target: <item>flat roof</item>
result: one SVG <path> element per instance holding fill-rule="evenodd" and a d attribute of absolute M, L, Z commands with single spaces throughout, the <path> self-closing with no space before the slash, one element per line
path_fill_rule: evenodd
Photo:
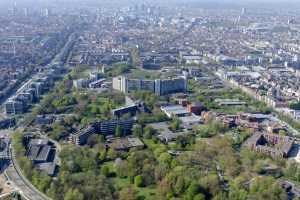
<path fill-rule="evenodd" d="M 180 120 L 184 123 L 199 123 L 201 121 L 200 117 L 193 115 L 189 116 L 179 117 Z"/>
<path fill-rule="evenodd" d="M 173 115 L 184 114 L 189 113 L 187 109 L 184 107 L 180 105 L 173 105 L 169 106 L 162 106 L 161 109 L 162 110 L 170 115 L 175 114 Z"/>
<path fill-rule="evenodd" d="M 132 147 L 144 146 L 144 143 L 138 138 L 128 138 L 128 141 Z"/>

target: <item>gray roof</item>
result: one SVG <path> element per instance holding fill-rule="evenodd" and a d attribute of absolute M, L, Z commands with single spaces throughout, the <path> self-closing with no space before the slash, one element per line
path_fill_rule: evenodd
<path fill-rule="evenodd" d="M 37 145 L 31 145 L 28 150 L 27 153 L 27 155 L 30 160 L 37 161 L 47 161 L 48 158 L 51 150 L 51 146 L 49 145 L 45 145 L 41 146 Z"/>
<path fill-rule="evenodd" d="M 30 142 L 29 146 L 36 145 L 47 145 L 49 141 L 48 139 L 31 139 Z"/>
<path fill-rule="evenodd" d="M 47 173 L 48 175 L 53 176 L 55 172 L 56 166 L 56 164 L 52 162 L 46 162 L 48 163 L 44 163 L 36 164 L 35 166 L 36 168 Z"/>
<path fill-rule="evenodd" d="M 9 147 L 10 139 L 6 138 L 0 138 L 0 159 L 6 159 L 10 157 L 9 152 Z"/>

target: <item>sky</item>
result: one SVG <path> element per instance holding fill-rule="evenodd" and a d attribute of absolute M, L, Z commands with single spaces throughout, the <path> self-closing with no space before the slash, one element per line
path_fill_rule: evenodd
<path fill-rule="evenodd" d="M 128 2 L 133 2 L 142 3 L 143 1 L 155 3 L 160 4 L 166 4 L 175 3 L 179 4 L 184 3 L 188 4 L 191 3 L 200 5 L 202 4 L 209 5 L 207 4 L 214 5 L 214 4 L 230 6 L 231 5 L 240 5 L 257 6 L 261 5 L 274 7 L 279 6 L 277 7 L 283 6 L 288 7 L 288 6 L 292 7 L 296 5 L 300 5 L 300 0 L 0 0 L 0 5 L 4 5 L 6 6 L 11 5 L 15 2 L 17 2 L 17 5 L 22 6 L 26 5 L 27 6 L 41 4 L 51 4 L 55 3 L 57 4 L 64 3 L 85 2 L 90 3 L 97 4 L 101 5 L 101 3 L 109 2 L 113 2 L 125 4 Z"/>

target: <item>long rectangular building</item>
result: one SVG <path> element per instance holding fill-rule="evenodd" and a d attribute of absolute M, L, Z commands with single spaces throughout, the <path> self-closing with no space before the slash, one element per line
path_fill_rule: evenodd
<path fill-rule="evenodd" d="M 130 79 L 124 76 L 113 77 L 113 89 L 121 91 L 125 93 L 129 93 L 133 91 L 137 91 L 141 90 L 148 91 L 155 93 L 158 95 L 165 95 L 174 93 L 179 92 L 185 92 L 187 87 L 187 81 L 185 77 L 179 77 L 167 79 L 146 80 L 142 79 Z"/>
<path fill-rule="evenodd" d="M 121 128 L 122 132 L 124 135 L 130 133 L 132 129 L 134 123 L 134 119 L 128 119 L 126 120 L 118 120 L 102 121 L 96 122 L 92 124 L 88 127 L 77 132 L 78 133 L 72 134 L 70 135 L 69 140 L 70 143 L 78 145 L 83 145 L 87 143 L 89 137 L 94 134 L 109 135 L 114 135 L 118 126 Z"/>
<path fill-rule="evenodd" d="M 130 133 L 134 123 L 134 120 L 132 119 L 127 119 L 125 120 L 114 120 L 97 122 L 93 124 L 97 132 L 103 135 L 110 135 L 115 134 L 115 132 L 118 126 L 119 126 L 124 134 Z"/>

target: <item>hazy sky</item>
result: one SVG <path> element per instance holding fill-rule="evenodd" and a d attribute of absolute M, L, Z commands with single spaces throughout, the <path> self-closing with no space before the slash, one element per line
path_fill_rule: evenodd
<path fill-rule="evenodd" d="M 207 4 L 205 5 L 209 4 L 228 5 L 226 6 L 235 5 L 251 5 L 249 6 L 257 5 L 272 6 L 270 7 L 278 6 L 279 8 L 278 4 L 280 4 L 285 7 L 289 6 L 293 7 L 295 5 L 299 5 L 300 7 L 300 0 L 0 0 L 0 5 L 5 6 L 13 5 L 14 2 L 17 2 L 17 5 L 22 6 L 26 5 L 26 6 L 30 7 L 31 5 L 44 4 L 51 4 L 56 3 L 54 4 L 67 3 L 65 2 L 71 3 L 78 2 L 83 3 L 104 4 L 107 2 L 112 3 L 116 2 L 118 4 L 120 3 L 125 4 L 129 2 L 137 2 L 135 3 L 149 2 L 161 4 L 180 3 L 186 3 Z"/>

